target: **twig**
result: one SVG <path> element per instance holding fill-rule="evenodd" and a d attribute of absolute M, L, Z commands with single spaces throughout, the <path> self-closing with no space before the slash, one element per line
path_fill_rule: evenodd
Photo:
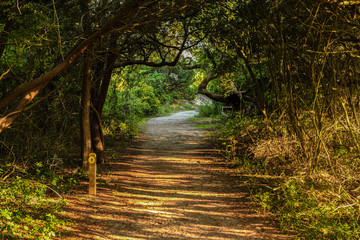
<path fill-rule="evenodd" d="M 56 191 L 52 188 L 46 185 L 50 190 L 51 190 L 62 199 L 64 199 L 64 197 L 62 196 Z"/>
<path fill-rule="evenodd" d="M 17 8 L 20 14 L 21 16 L 22 14 L 22 13 L 19 6 L 19 0 L 17 0 Z"/>
<path fill-rule="evenodd" d="M 64 59 L 64 55 L 62 49 L 62 44 L 60 28 L 59 18 L 58 17 L 56 8 L 55 4 L 55 0 L 53 0 L 54 19 L 54 22 L 57 28 L 58 39 L 58 43 L 59 49 L 62 59 L 63 61 Z"/>
<path fill-rule="evenodd" d="M 357 205 L 358 205 L 358 203 L 355 203 L 347 205 L 339 206 L 333 211 L 335 211 L 341 208 L 351 207 Z"/>

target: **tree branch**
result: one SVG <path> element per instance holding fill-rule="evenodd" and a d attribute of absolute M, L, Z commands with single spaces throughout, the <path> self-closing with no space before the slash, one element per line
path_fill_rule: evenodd
<path fill-rule="evenodd" d="M 12 113 L 8 114 L 0 119 L 0 133 L 10 126 L 11 124 L 42 89 L 43 89 L 57 76 L 71 65 L 77 58 L 83 54 L 85 50 L 97 40 L 107 34 L 114 31 L 115 28 L 118 31 L 122 31 L 131 27 L 134 27 L 134 22 L 139 21 L 135 19 L 144 8 L 145 10 L 147 6 L 141 5 L 141 1 L 130 0 L 125 2 L 120 9 L 105 25 L 77 44 L 67 55 L 65 59 L 39 78 L 35 79 L 28 83 L 22 84 L 11 91 L 0 101 L 0 109 L 5 107 L 18 97 L 21 96 L 13 110 Z M 153 4 L 159 1 L 154 0 L 150 3 Z M 149 18 L 154 16 L 149 17 L 146 13 L 144 18 L 148 17 Z M 147 23 L 148 19 L 142 19 Z"/>
<path fill-rule="evenodd" d="M 114 65 L 114 68 L 119 68 L 131 65 L 144 65 L 152 67 L 172 66 L 174 66 L 178 63 L 183 52 L 185 48 L 186 42 L 188 38 L 188 35 L 186 31 L 185 34 L 185 35 L 182 43 L 180 47 L 178 47 L 179 50 L 176 56 L 173 61 L 167 61 L 166 62 L 165 57 L 161 57 L 163 61 L 159 62 L 154 62 L 148 61 L 147 57 L 144 57 L 144 59 L 136 60 L 128 60 L 119 62 Z M 161 49 L 158 49 L 159 55 L 162 56 L 162 54 Z"/>

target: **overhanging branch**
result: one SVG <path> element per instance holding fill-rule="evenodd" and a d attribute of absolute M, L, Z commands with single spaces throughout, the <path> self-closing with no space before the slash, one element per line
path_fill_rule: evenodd
<path fill-rule="evenodd" d="M 161 20 L 168 15 L 168 12 L 181 11 L 186 8 L 171 8 L 170 11 L 160 11 L 157 13 L 151 12 L 151 6 L 156 6 L 161 1 L 157 0 L 153 0 L 148 2 L 142 1 L 130 0 L 125 2 L 117 13 L 104 25 L 98 30 L 89 35 L 86 39 L 80 41 L 67 55 L 64 60 L 57 64 L 49 71 L 40 77 L 29 82 L 20 85 L 11 91 L 0 100 L 0 109 L 2 109 L 18 98 L 19 99 L 12 111 L 0 119 L 0 133 L 8 127 L 37 95 L 42 90 L 57 76 L 70 66 L 75 60 L 79 58 L 89 46 L 102 37 L 115 31 L 121 31 Z"/>

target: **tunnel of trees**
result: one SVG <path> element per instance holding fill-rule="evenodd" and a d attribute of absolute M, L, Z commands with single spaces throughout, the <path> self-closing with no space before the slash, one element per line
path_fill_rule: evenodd
<path fill-rule="evenodd" d="M 88 154 L 93 151 L 97 154 L 99 164 L 108 163 L 104 136 L 110 132 L 122 132 L 124 137 L 131 135 L 134 124 L 143 118 L 158 115 L 162 105 L 173 103 L 175 99 L 193 100 L 196 94 L 202 94 L 217 102 L 232 106 L 236 114 L 225 124 L 239 139 L 242 126 L 239 122 L 256 118 L 262 125 L 261 136 L 266 133 L 264 140 L 282 139 L 288 143 L 290 150 L 269 165 L 273 169 L 281 169 L 283 165 L 300 166 L 298 173 L 311 180 L 320 175 L 323 182 L 338 181 L 338 190 L 333 190 L 332 202 L 337 201 L 342 204 L 358 206 L 358 198 L 355 192 L 360 181 L 357 171 L 359 167 L 359 113 L 360 10 L 358 1 L 328 0 L 228 0 L 224 1 L 202 0 L 147 0 L 141 1 L 75 0 L 2 0 L 0 6 L 0 179 L 4 181 L 20 169 L 31 171 L 41 165 L 45 168 L 60 159 L 63 164 L 75 164 L 86 170 Z M 354 217 L 349 231 L 358 235 L 358 212 L 352 208 L 345 208 Z M 229 143 L 235 145 L 242 140 L 237 139 Z M 237 145 L 235 149 L 245 150 Z"/>

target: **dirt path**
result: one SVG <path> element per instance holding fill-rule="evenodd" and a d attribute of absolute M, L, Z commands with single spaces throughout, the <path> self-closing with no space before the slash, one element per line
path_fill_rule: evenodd
<path fill-rule="evenodd" d="M 268 218 L 253 211 L 245 187 L 225 173 L 227 169 L 216 159 L 216 155 L 203 136 L 203 132 L 190 124 L 187 119 L 195 115 L 195 111 L 185 111 L 166 117 L 155 118 L 148 121 L 145 134 L 141 137 L 137 146 L 129 149 L 124 153 L 118 153 L 119 161 L 111 165 L 111 174 L 103 176 L 102 183 L 98 185 L 98 195 L 95 199 L 84 194 L 82 197 L 69 196 L 70 207 L 66 210 L 66 215 L 78 223 L 67 237 L 62 239 L 155 239 L 163 240 L 172 239 L 189 239 L 193 240 L 204 239 L 289 239 L 279 234 L 278 228 L 271 224 Z"/>

